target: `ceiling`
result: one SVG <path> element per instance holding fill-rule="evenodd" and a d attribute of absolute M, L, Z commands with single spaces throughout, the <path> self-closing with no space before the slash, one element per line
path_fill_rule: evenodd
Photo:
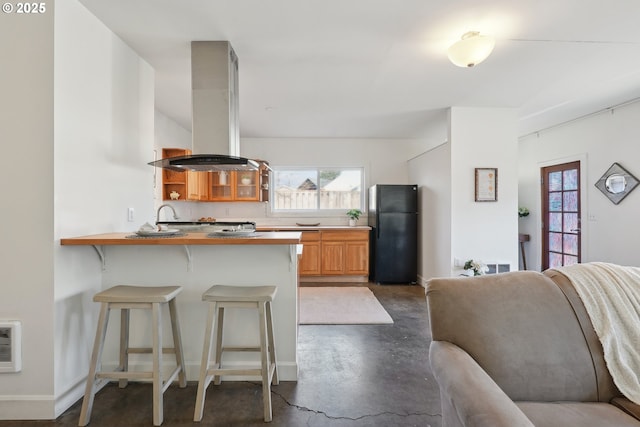
<path fill-rule="evenodd" d="M 640 1 L 634 0 L 305 0 L 79 0 L 155 69 L 156 108 L 186 128 L 191 128 L 190 40 L 229 40 L 240 59 L 240 131 L 242 137 L 371 138 L 425 138 L 434 126 L 443 126 L 448 106 L 516 108 L 518 113 L 518 133 L 522 135 L 640 97 Z M 495 36 L 496 46 L 489 59 L 473 68 L 459 68 L 447 61 L 446 48 L 470 29 Z"/>

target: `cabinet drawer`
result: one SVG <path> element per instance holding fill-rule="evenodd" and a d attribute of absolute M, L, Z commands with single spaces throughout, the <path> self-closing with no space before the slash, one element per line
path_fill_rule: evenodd
<path fill-rule="evenodd" d="M 367 230 L 342 231 L 336 230 L 332 230 L 328 231 L 322 231 L 322 241 L 365 241 L 369 240 L 369 231 Z"/>
<path fill-rule="evenodd" d="M 307 242 L 320 241 L 321 237 L 321 235 L 320 231 L 304 231 L 302 232 L 301 241 L 303 242 Z"/>

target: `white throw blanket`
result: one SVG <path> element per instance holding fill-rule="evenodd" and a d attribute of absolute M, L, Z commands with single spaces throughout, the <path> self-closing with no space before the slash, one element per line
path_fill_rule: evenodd
<path fill-rule="evenodd" d="M 625 267 L 613 264 L 596 262 L 562 267 L 555 269 L 569 278 L 584 304 L 603 347 L 605 360 L 614 382 L 623 395 L 636 404 L 640 404 L 640 267 Z"/>

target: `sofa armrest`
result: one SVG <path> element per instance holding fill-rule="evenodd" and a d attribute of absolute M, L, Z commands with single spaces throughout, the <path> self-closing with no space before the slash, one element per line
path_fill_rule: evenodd
<path fill-rule="evenodd" d="M 476 362 L 472 357 L 459 347 L 452 343 L 441 341 L 433 341 L 430 346 L 430 362 L 433 373 L 439 385 L 442 403 L 443 417 L 443 427 L 459 426 L 470 427 L 535 427 L 529 419 Z"/>

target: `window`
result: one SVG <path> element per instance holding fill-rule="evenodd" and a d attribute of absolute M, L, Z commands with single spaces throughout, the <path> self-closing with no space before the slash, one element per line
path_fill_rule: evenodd
<path fill-rule="evenodd" d="M 286 212 L 305 213 L 329 213 L 333 211 L 339 211 L 342 216 L 345 210 L 354 209 L 363 209 L 363 182 L 364 174 L 362 168 L 274 168 L 272 175 L 272 192 L 271 203 L 272 211 L 282 213 Z"/>

